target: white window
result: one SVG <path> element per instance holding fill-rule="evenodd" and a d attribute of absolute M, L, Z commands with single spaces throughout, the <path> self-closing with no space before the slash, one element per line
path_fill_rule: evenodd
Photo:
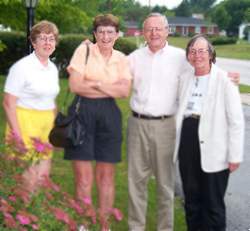
<path fill-rule="evenodd" d="M 200 34 L 201 32 L 201 27 L 199 26 L 195 26 L 195 32 L 196 34 Z"/>
<path fill-rule="evenodd" d="M 174 34 L 176 31 L 176 27 L 174 26 L 170 26 L 169 28 L 169 32 L 170 34 Z"/>
<path fill-rule="evenodd" d="M 214 32 L 213 27 L 208 27 L 207 30 L 208 35 L 209 34 L 213 34 Z"/>

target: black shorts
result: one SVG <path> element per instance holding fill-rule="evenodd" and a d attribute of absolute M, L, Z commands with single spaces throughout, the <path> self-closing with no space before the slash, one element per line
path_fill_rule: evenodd
<path fill-rule="evenodd" d="M 121 112 L 113 98 L 106 98 L 94 99 L 83 97 L 81 97 L 80 115 L 86 129 L 86 135 L 85 140 L 82 145 L 72 148 L 66 148 L 64 154 L 64 158 L 68 160 L 85 160 L 89 161 L 94 160 L 101 162 L 116 163 L 121 161 L 121 154 L 122 132 L 122 127 Z"/>

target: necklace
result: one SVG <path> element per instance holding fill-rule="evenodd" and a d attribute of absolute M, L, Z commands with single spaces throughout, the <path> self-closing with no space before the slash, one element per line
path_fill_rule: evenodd
<path fill-rule="evenodd" d="M 196 77 L 195 82 L 195 87 L 197 88 L 199 84 L 199 78 Z"/>

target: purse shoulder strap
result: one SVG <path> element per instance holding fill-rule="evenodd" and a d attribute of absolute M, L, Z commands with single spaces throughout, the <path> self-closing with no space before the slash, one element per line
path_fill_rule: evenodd
<path fill-rule="evenodd" d="M 63 102 L 63 103 L 62 109 L 63 113 L 66 107 L 70 92 L 70 91 L 69 87 L 68 87 L 66 95 Z M 78 113 L 80 106 L 81 101 L 81 97 L 78 95 L 76 95 L 77 99 L 77 102 L 75 106 L 75 112 Z M 86 48 L 85 63 L 85 67 L 87 64 L 88 60 L 90 51 L 89 44 L 86 44 Z"/>

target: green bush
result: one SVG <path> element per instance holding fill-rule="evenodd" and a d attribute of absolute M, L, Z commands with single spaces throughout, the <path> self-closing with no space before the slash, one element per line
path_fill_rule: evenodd
<path fill-rule="evenodd" d="M 0 68 L 0 74 L 6 74 L 10 66 L 15 62 L 26 54 L 26 37 L 25 33 L 19 32 L 0 32 L 0 39 L 6 47 L 1 53 Z M 74 51 L 79 44 L 86 39 L 91 39 L 90 36 L 79 34 L 68 34 L 60 36 L 59 43 L 55 52 L 52 56 L 52 60 L 56 63 L 60 71 L 60 75 L 63 77 L 67 76 L 65 69 Z M 115 49 L 119 50 L 126 54 L 131 53 L 136 47 L 135 43 L 125 38 L 119 38 L 115 45 Z"/>
<path fill-rule="evenodd" d="M 236 44 L 237 40 L 238 39 L 234 37 L 230 37 L 221 36 L 217 37 L 213 37 L 209 40 L 211 41 L 213 45 L 221 45 L 232 44 Z"/>
<path fill-rule="evenodd" d="M 5 46 L 5 49 L 1 52 L 0 67 L 0 72 L 1 74 L 5 74 L 7 73 L 10 66 L 16 61 L 25 55 L 26 51 L 26 37 L 24 33 L 20 32 L 0 32 L 0 39 Z"/>

